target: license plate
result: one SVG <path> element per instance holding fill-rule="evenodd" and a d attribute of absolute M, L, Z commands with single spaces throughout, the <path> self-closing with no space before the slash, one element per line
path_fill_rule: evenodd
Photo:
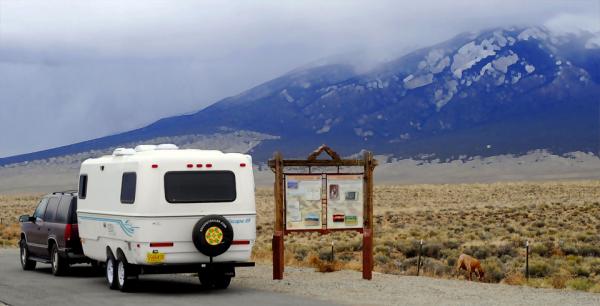
<path fill-rule="evenodd" d="M 149 263 L 161 263 L 164 261 L 165 255 L 164 253 L 147 253 L 146 262 Z"/>

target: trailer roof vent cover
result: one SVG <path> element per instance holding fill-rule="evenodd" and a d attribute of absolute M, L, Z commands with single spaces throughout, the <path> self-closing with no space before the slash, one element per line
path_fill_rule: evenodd
<path fill-rule="evenodd" d="M 135 147 L 135 151 L 138 152 L 151 151 L 156 149 L 158 147 L 155 145 L 139 145 Z"/>
<path fill-rule="evenodd" d="M 156 150 L 177 150 L 180 148 L 174 144 L 159 144 L 156 148 Z"/>
<path fill-rule="evenodd" d="M 136 152 L 134 149 L 128 148 L 118 148 L 113 151 L 113 155 L 115 156 L 119 156 L 132 155 L 136 154 Z"/>

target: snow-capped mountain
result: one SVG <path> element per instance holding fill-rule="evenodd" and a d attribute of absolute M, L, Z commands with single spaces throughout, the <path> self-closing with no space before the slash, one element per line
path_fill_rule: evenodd
<path fill-rule="evenodd" d="M 479 155 L 519 154 L 538 149 L 545 149 L 560 154 L 574 151 L 599 152 L 600 56 L 600 35 L 596 33 L 556 34 L 542 27 L 493 29 L 474 34 L 463 34 L 440 44 L 418 50 L 379 66 L 367 73 L 357 74 L 350 65 L 328 65 L 299 69 L 237 95 L 218 102 L 194 114 L 166 118 L 141 129 L 46 151 L 0 159 L 0 164 L 5 164 L 74 153 L 161 137 L 215 133 L 224 130 L 245 130 L 274 136 L 252 148 L 252 152 L 259 161 L 268 158 L 274 150 L 282 150 L 285 156 L 303 156 L 323 142 L 347 155 L 366 149 L 402 157 L 422 156 L 445 158 Z"/>

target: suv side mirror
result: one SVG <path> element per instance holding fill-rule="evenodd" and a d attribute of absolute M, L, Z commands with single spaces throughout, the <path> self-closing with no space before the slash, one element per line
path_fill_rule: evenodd
<path fill-rule="evenodd" d="M 31 216 L 27 215 L 23 215 L 19 217 L 19 222 L 30 222 L 34 221 L 34 218 Z"/>

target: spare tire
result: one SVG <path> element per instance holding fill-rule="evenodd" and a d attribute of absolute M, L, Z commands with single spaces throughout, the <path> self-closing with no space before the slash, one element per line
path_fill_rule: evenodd
<path fill-rule="evenodd" d="M 225 253 L 230 247 L 233 240 L 233 230 L 232 226 L 228 220 L 222 216 L 218 215 L 208 215 L 199 220 L 194 227 L 192 235 L 193 242 L 196 248 L 203 254 L 210 257 L 214 257 Z"/>

